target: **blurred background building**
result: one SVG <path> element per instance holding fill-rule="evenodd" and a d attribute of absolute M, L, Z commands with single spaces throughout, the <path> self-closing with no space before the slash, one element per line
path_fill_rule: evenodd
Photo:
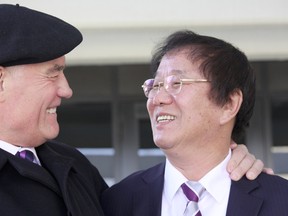
<path fill-rule="evenodd" d="M 103 1 L 97 0 L 0 0 L 0 3 L 19 4 L 51 14 L 63 19 L 79 28 L 85 37 L 83 43 L 67 56 L 67 64 L 66 75 L 74 92 L 73 98 L 63 102 L 63 106 L 57 110 L 61 128 L 58 139 L 76 147 L 85 154 L 92 163 L 96 165 L 109 184 L 116 182 L 136 170 L 143 169 L 163 160 L 163 153 L 154 147 L 148 116 L 146 110 L 146 99 L 142 92 L 141 86 L 144 80 L 151 76 L 149 69 L 149 60 L 154 46 L 166 36 L 174 31 L 182 29 L 190 29 L 198 33 L 214 36 L 229 41 L 247 54 L 257 74 L 257 94 L 256 105 L 250 127 L 243 141 L 251 152 L 264 161 L 266 166 L 273 168 L 275 172 L 284 176 L 288 171 L 288 13 L 288 0 L 244 0 L 240 1 L 232 0 L 204 0 L 200 1 L 188 0 L 107 0 Z"/>

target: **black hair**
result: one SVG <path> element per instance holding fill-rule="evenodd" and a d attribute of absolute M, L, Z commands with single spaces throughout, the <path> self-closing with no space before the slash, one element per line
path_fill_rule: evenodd
<path fill-rule="evenodd" d="M 244 98 L 240 109 L 237 115 L 234 127 L 232 133 L 232 139 L 237 140 L 241 138 L 244 133 L 245 128 L 249 126 L 249 121 L 252 115 L 255 101 L 255 75 L 251 66 L 245 54 L 231 44 L 219 39 L 210 36 L 200 35 L 188 30 L 182 30 L 174 33 L 169 36 L 156 48 L 151 61 L 151 68 L 153 73 L 155 73 L 163 56 L 170 52 L 175 51 L 188 50 L 191 61 L 193 62 L 201 63 L 199 68 L 205 78 L 211 81 L 211 85 L 210 98 L 213 99 L 216 104 L 223 105 L 229 100 L 231 94 L 240 89 Z"/>

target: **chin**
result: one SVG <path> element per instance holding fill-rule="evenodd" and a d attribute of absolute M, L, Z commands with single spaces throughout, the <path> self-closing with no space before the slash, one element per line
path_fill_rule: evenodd
<path fill-rule="evenodd" d="M 167 141 L 166 141 L 162 139 L 163 140 L 156 139 L 158 140 L 154 140 L 155 145 L 159 148 L 164 149 L 165 149 L 169 146 L 166 145 L 168 144 Z"/>
<path fill-rule="evenodd" d="M 45 138 L 48 140 L 51 139 L 55 139 L 59 134 L 59 125 L 58 127 L 54 127 L 48 128 L 50 129 L 43 134 L 45 134 Z"/>

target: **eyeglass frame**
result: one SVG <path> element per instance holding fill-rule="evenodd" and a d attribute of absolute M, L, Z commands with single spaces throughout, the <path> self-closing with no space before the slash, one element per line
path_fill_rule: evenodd
<path fill-rule="evenodd" d="M 175 75 L 170 75 L 173 76 L 174 76 L 179 79 L 180 83 L 179 84 L 179 90 L 178 92 L 173 94 L 169 92 L 165 86 L 164 85 L 164 81 L 158 82 L 158 86 L 156 88 L 154 85 L 155 80 L 154 78 L 145 80 L 145 81 L 142 86 L 141 86 L 144 92 L 144 95 L 149 99 L 150 99 L 154 98 L 156 94 L 160 92 L 161 87 L 164 87 L 165 90 L 168 94 L 173 95 L 179 94 L 181 92 L 183 84 L 184 85 L 188 85 L 194 83 L 200 83 L 207 82 L 211 82 L 210 80 L 202 78 L 184 78 L 182 79 Z M 144 89 L 146 88 L 148 89 L 147 85 L 144 84 L 149 80 L 153 80 L 153 86 L 149 91 Z M 157 91 L 156 91 L 154 96 L 153 97 L 149 97 L 149 93 L 152 92 L 150 91 L 154 89 L 157 88 Z M 168 78 L 166 76 L 164 80 Z M 168 77 L 170 77 L 169 75 Z"/>

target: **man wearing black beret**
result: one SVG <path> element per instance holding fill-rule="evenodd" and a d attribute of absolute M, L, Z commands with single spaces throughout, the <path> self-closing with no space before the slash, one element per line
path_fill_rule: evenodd
<path fill-rule="evenodd" d="M 81 43 L 82 35 L 75 27 L 55 17 L 17 5 L 0 4 L 0 216 L 16 216 L 20 215 L 37 216 L 99 216 L 104 215 L 98 200 L 102 193 L 108 187 L 96 168 L 76 149 L 51 140 L 58 136 L 59 130 L 56 111 L 62 100 L 72 96 L 72 92 L 63 72 L 65 65 L 65 55 Z M 239 179 L 252 166 L 251 170 L 257 176 L 263 167 L 259 160 L 255 160 L 252 155 L 247 152 L 247 148 L 237 147 L 231 161 Z"/>
<path fill-rule="evenodd" d="M 99 196 L 108 187 L 96 168 L 80 153 L 75 149 L 66 145 L 52 141 L 58 134 L 59 130 L 56 111 L 61 102 L 62 98 L 70 98 L 73 94 L 63 72 L 65 65 L 65 55 L 81 43 L 82 35 L 75 27 L 55 17 L 17 5 L 0 4 L 0 187 L 0 216 L 16 216 L 20 215 L 35 216 L 62 216 L 66 215 L 81 216 L 99 216 L 103 215 L 99 202 Z"/>

